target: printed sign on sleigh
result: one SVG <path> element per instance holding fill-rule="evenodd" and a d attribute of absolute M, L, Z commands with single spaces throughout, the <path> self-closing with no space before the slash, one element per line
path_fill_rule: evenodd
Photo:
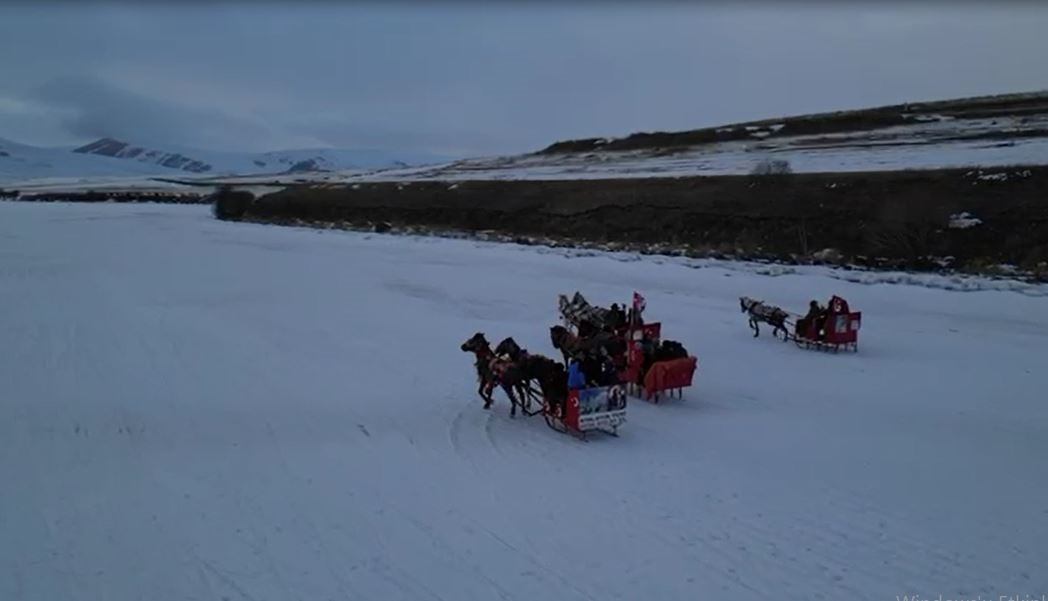
<path fill-rule="evenodd" d="M 621 384 L 604 388 L 591 388 L 579 390 L 578 397 L 580 415 L 588 415 L 624 409 L 626 404 L 626 390 Z"/>

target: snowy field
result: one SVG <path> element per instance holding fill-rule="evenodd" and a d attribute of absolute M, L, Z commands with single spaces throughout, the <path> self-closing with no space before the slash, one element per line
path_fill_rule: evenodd
<path fill-rule="evenodd" d="M 1043 297 L 1006 291 L 959 292 L 907 285 L 871 285 L 810 273 L 772 277 L 734 269 L 562 255 L 461 241 L 402 238 L 216 222 L 204 206 L 0 204 L 0 479 L 0 600 L 321 600 L 894 599 L 902 595 L 984 598 L 1048 593 L 1048 305 Z M 700 370 L 684 401 L 657 406 L 634 401 L 620 438 L 596 437 L 586 444 L 549 430 L 538 418 L 511 420 L 502 394 L 492 412 L 480 409 L 471 362 L 458 345 L 478 329 L 495 341 L 511 334 L 533 351 L 553 355 L 546 333 L 556 318 L 556 295 L 578 289 L 595 302 L 627 301 L 634 288 L 647 296 L 649 316 L 700 358 Z M 736 297 L 754 295 L 801 312 L 810 298 L 826 299 L 837 292 L 865 314 L 858 355 L 826 355 L 750 334 Z"/>

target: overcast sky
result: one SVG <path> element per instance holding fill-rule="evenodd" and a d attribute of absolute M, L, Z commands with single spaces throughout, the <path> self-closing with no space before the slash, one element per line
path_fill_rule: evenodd
<path fill-rule="evenodd" d="M 332 146 L 402 149 L 468 155 L 530 151 L 564 138 L 624 135 L 635 131 L 680 130 L 743 120 L 907 101 L 1048 88 L 1048 3 L 929 3 L 914 7 L 901 3 L 715 3 L 585 2 L 569 6 L 554 2 L 380 3 L 288 2 L 90 4 L 81 2 L 0 3 L 0 137 L 38 145 L 66 145 L 109 135 L 142 144 L 249 150 Z"/>

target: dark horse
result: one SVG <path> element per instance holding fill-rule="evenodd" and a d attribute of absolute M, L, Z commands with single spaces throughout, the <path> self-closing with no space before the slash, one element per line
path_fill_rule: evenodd
<path fill-rule="evenodd" d="M 541 394 L 546 403 L 551 407 L 554 416 L 562 417 L 568 393 L 567 376 L 565 365 L 557 362 L 550 358 L 537 354 L 528 354 L 522 358 L 521 365 L 528 380 L 537 382 Z"/>
<path fill-rule="evenodd" d="M 581 354 L 589 354 L 600 355 L 602 348 L 608 356 L 616 357 L 623 354 L 627 351 L 625 341 L 614 333 L 597 331 L 590 336 L 577 336 L 565 327 L 558 325 L 550 327 L 550 339 L 554 348 L 561 351 L 566 365 L 572 356 L 577 356 Z"/>
<path fill-rule="evenodd" d="M 521 376 L 513 384 L 518 397 L 523 403 L 522 408 L 530 411 L 531 396 L 529 392 L 529 383 L 533 379 L 528 373 L 526 360 L 532 356 L 511 337 L 506 337 L 496 347 L 494 353 L 498 359 L 508 359 L 516 368 L 518 373 L 513 374 Z M 519 373 L 521 369 L 524 373 Z"/>
<path fill-rule="evenodd" d="M 561 352 L 565 364 L 567 364 L 571 356 L 582 350 L 582 340 L 565 327 L 559 325 L 550 327 L 550 339 L 553 347 Z"/>
<path fill-rule="evenodd" d="M 567 396 L 567 376 L 565 365 L 543 355 L 530 353 L 519 345 L 512 337 L 507 337 L 496 346 L 494 353 L 499 358 L 508 358 L 514 365 L 516 369 L 513 373 L 514 379 L 511 383 L 519 399 L 523 401 L 522 408 L 531 415 L 531 399 L 538 394 L 556 411 L 555 415 L 561 415 Z M 538 391 L 533 387 L 532 383 L 538 384 Z"/>
<path fill-rule="evenodd" d="M 773 327 L 773 336 L 780 331 L 782 332 L 784 341 L 789 341 L 789 335 L 786 322 L 788 315 L 782 308 L 769 305 L 757 300 L 746 297 L 740 297 L 740 304 L 741 312 L 748 313 L 749 319 L 749 324 L 754 333 L 754 338 L 759 335 L 758 321 L 767 323 Z"/>
<path fill-rule="evenodd" d="M 550 327 L 550 339 L 553 347 L 561 352 L 566 364 L 572 356 L 591 353 L 599 355 L 602 348 L 606 350 L 609 355 L 624 351 L 618 346 L 624 346 L 618 338 L 613 334 L 605 332 L 595 331 L 588 336 L 576 335 L 563 326 L 558 325 Z"/>
<path fill-rule="evenodd" d="M 519 392 L 523 383 L 526 387 L 527 382 L 520 367 L 511 361 L 503 361 L 491 350 L 490 345 L 483 333 L 478 332 L 460 346 L 462 352 L 472 352 L 475 356 L 475 365 L 479 382 L 478 393 L 485 402 L 484 408 L 488 410 L 493 402 L 492 391 L 497 383 L 510 399 L 512 405 L 511 412 L 511 417 L 515 417 L 517 406 L 524 407 L 523 402 L 514 392 L 515 387 Z"/>
<path fill-rule="evenodd" d="M 523 349 L 511 338 L 504 339 L 496 348 L 497 352 L 490 350 L 490 346 L 483 333 L 477 333 L 460 347 L 465 352 L 473 352 L 477 358 L 476 365 L 480 385 L 478 392 L 485 402 L 484 408 L 489 408 L 493 401 L 491 391 L 496 383 L 500 386 L 512 402 L 511 417 L 515 417 L 518 404 L 527 414 L 534 414 L 529 410 L 532 394 L 537 392 L 553 407 L 562 412 L 567 396 L 567 375 L 564 365 L 540 354 L 532 354 Z M 532 381 L 538 385 L 539 391 L 534 391 L 531 387 Z M 502 357 L 509 357 L 508 362 Z"/>
<path fill-rule="evenodd" d="M 507 337 L 497 345 L 494 352 L 497 357 L 507 356 L 515 363 L 519 362 L 522 358 L 528 354 L 526 350 L 519 346 L 512 337 Z"/>

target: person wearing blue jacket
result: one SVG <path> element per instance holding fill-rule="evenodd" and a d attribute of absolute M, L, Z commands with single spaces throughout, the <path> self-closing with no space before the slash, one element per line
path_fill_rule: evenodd
<path fill-rule="evenodd" d="M 568 371 L 568 388 L 575 390 L 585 388 L 587 380 L 585 375 L 582 370 L 577 358 L 573 357 L 569 360 Z"/>

